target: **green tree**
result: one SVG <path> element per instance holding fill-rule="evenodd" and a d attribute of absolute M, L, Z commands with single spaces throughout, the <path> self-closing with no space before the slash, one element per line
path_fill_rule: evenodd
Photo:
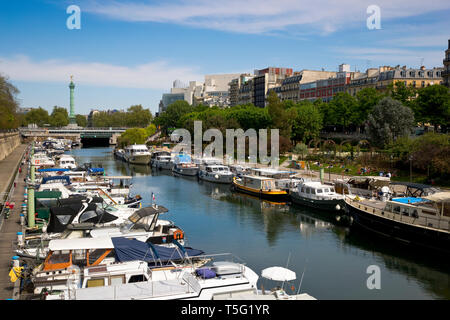
<path fill-rule="evenodd" d="M 388 87 L 388 89 L 387 94 L 393 98 L 394 99 L 400 101 L 403 105 L 408 106 L 410 106 L 412 100 L 416 97 L 417 93 L 416 89 L 410 85 L 411 86 L 407 86 L 403 81 L 396 81 L 395 83 L 391 83 Z"/>
<path fill-rule="evenodd" d="M 357 109 L 358 105 L 357 100 L 347 92 L 338 92 L 332 99 L 329 103 L 330 110 L 328 112 L 330 113 L 328 121 L 333 120 L 336 122 L 333 124 L 342 125 L 346 129 L 351 124 L 357 123 L 358 113 Z"/>
<path fill-rule="evenodd" d="M 179 128 L 180 124 L 179 122 L 183 115 L 187 114 L 194 111 L 194 107 L 193 107 L 183 100 L 178 100 L 180 101 L 176 101 L 167 107 L 167 109 L 154 120 L 155 125 L 160 125 L 167 133 L 167 129 L 172 128 Z"/>
<path fill-rule="evenodd" d="M 153 124 L 151 124 L 145 128 L 147 136 L 151 136 L 156 133 L 156 126 Z"/>
<path fill-rule="evenodd" d="M 304 157 L 308 154 L 308 148 L 306 144 L 302 143 L 297 143 L 293 150 L 293 153 L 302 157 L 301 158 L 303 161 Z"/>
<path fill-rule="evenodd" d="M 63 108 L 62 107 L 54 106 L 53 110 L 50 116 L 49 122 L 51 126 L 56 127 L 60 127 L 67 126 L 69 123 L 69 118 L 68 114 L 67 109 Z"/>
<path fill-rule="evenodd" d="M 9 82 L 6 77 L 0 75 L 0 129 L 13 129 L 19 126 L 20 117 L 18 116 L 17 111 L 19 105 L 16 99 L 16 96 L 19 92 L 19 90 Z"/>
<path fill-rule="evenodd" d="M 289 119 L 289 114 L 280 101 L 277 95 L 274 91 L 270 91 L 267 98 L 268 106 L 267 104 L 268 113 L 272 121 L 272 128 L 279 129 L 281 134 L 279 135 L 289 139 L 291 132 L 291 127 Z"/>
<path fill-rule="evenodd" d="M 415 113 L 416 121 L 424 123 L 431 123 L 436 131 L 436 128 L 440 125 L 443 132 L 447 132 L 447 129 L 450 125 L 450 93 L 447 87 L 440 85 L 434 85 L 418 89 L 418 95 L 413 104 L 413 109 Z"/>
<path fill-rule="evenodd" d="M 366 125 L 366 129 L 371 139 L 373 144 L 381 146 L 381 147 L 393 142 L 399 137 L 407 135 L 410 133 L 414 124 L 414 116 L 412 111 L 409 107 L 405 107 L 402 103 L 389 97 L 385 97 L 375 106 L 372 112 L 368 117 L 368 121 Z"/>
<path fill-rule="evenodd" d="M 131 128 L 129 129 L 128 129 L 123 133 L 121 135 L 118 139 L 118 143 L 120 147 L 124 147 L 128 145 L 137 144 L 144 144 L 148 136 L 147 133 L 146 129 L 142 128 Z"/>
<path fill-rule="evenodd" d="M 295 141 L 301 141 L 304 143 L 318 137 L 322 128 L 322 115 L 318 107 L 312 103 L 308 101 L 303 101 L 290 110 L 295 111 L 292 115 L 293 122 L 292 123 L 292 129 L 291 138 Z"/>
<path fill-rule="evenodd" d="M 39 108 L 34 108 L 29 111 L 25 114 L 24 121 L 26 125 L 31 124 L 35 124 L 40 127 L 42 127 L 46 124 L 49 124 L 50 117 L 49 116 L 48 111 L 42 108 L 43 107 L 37 107 Z"/>
<path fill-rule="evenodd" d="M 356 96 L 357 102 L 357 106 L 355 111 L 354 120 L 355 125 L 360 125 L 364 124 L 367 120 L 369 115 L 373 109 L 379 102 L 384 96 L 380 93 L 374 88 L 365 88 L 357 92 Z"/>
<path fill-rule="evenodd" d="M 76 116 L 76 122 L 78 126 L 82 127 L 86 127 L 87 125 L 87 120 L 86 116 L 78 114 Z"/>
<path fill-rule="evenodd" d="M 145 109 L 140 105 L 134 105 L 127 109 L 126 119 L 126 123 L 125 123 L 127 127 L 145 127 L 149 125 L 149 124 L 152 120 L 152 115 L 149 109 Z"/>

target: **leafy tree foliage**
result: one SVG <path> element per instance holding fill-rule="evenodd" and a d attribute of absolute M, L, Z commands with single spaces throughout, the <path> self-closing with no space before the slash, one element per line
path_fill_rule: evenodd
<path fill-rule="evenodd" d="M 17 112 L 18 107 L 18 103 L 15 96 L 19 93 L 19 90 L 14 86 L 4 77 L 0 74 L 0 129 L 13 129 L 18 127 L 20 123 L 20 118 Z"/>
<path fill-rule="evenodd" d="M 52 127 L 60 127 L 67 126 L 69 123 L 69 118 L 68 114 L 67 109 L 61 107 L 55 106 L 54 107 L 49 119 L 49 122 Z"/>
<path fill-rule="evenodd" d="M 430 123 L 434 126 L 436 131 L 437 126 L 441 126 L 442 132 L 446 132 L 448 127 L 450 126 L 450 93 L 447 87 L 440 85 L 434 85 L 418 89 L 418 95 L 413 104 L 413 109 L 415 113 L 416 121 L 424 123 Z"/>
<path fill-rule="evenodd" d="M 86 127 L 87 125 L 87 120 L 86 116 L 78 114 L 76 116 L 76 122 L 78 126 L 82 127 Z"/>
<path fill-rule="evenodd" d="M 375 106 L 372 112 L 368 117 L 368 122 L 366 127 L 373 144 L 381 146 L 381 147 L 394 141 L 399 137 L 409 134 L 414 124 L 414 116 L 412 110 L 408 107 L 403 106 L 401 102 L 395 100 L 389 97 L 385 97 Z"/>
<path fill-rule="evenodd" d="M 32 124 L 36 124 L 37 126 L 42 127 L 46 124 L 49 124 L 50 117 L 47 110 L 46 110 L 41 107 L 37 107 L 39 108 L 34 108 L 29 111 L 25 114 L 24 121 L 24 125 Z"/>
<path fill-rule="evenodd" d="M 120 147 L 124 147 L 128 145 L 137 144 L 144 144 L 148 136 L 147 133 L 146 129 L 142 128 L 131 128 L 129 129 L 128 129 L 123 133 L 121 135 L 118 139 L 118 143 Z"/>

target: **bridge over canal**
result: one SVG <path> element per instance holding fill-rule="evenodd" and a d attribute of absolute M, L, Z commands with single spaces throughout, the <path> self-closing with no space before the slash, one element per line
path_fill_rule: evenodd
<path fill-rule="evenodd" d="M 116 128 L 108 127 L 110 128 L 76 127 L 64 127 L 62 128 L 20 128 L 20 134 L 25 141 L 30 140 L 36 140 L 41 141 L 50 137 L 68 139 L 79 141 L 85 145 L 103 146 L 108 145 L 114 145 L 117 143 L 117 139 L 127 128 Z"/>

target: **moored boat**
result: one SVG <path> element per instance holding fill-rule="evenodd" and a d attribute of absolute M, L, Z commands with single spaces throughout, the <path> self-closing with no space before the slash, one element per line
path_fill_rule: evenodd
<path fill-rule="evenodd" d="M 286 201 L 288 198 L 288 192 L 284 190 L 277 188 L 275 179 L 267 177 L 256 176 L 252 175 L 245 175 L 239 178 L 234 176 L 232 186 L 235 190 L 262 198 L 270 200 L 279 201 Z"/>
<path fill-rule="evenodd" d="M 132 164 L 142 164 L 146 165 L 150 163 L 150 159 L 151 155 L 146 145 L 139 145 L 135 144 L 133 145 L 127 146 L 124 150 L 124 157 L 126 161 Z"/>
<path fill-rule="evenodd" d="M 325 185 L 318 181 L 312 181 L 308 182 L 304 182 L 297 185 L 290 193 L 292 202 L 301 205 L 323 210 L 330 211 L 339 211 L 345 209 L 345 196 L 335 192 L 334 187 L 329 185 Z"/>
<path fill-rule="evenodd" d="M 345 198 L 347 208 L 352 220 L 352 227 L 360 228 L 385 237 L 394 239 L 402 243 L 411 245 L 415 247 L 420 247 L 450 253 L 450 192 L 440 192 L 422 197 L 406 197 L 396 198 L 386 201 L 363 199 L 356 199 L 348 197 Z"/>

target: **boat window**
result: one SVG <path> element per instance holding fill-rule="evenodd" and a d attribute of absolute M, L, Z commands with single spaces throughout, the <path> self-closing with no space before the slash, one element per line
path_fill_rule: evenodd
<path fill-rule="evenodd" d="M 84 212 L 81 216 L 80 219 L 80 221 L 81 223 L 86 221 L 97 216 L 97 213 L 94 211 L 92 210 Z"/>
<path fill-rule="evenodd" d="M 328 188 L 324 188 L 326 189 L 323 189 L 324 193 L 326 193 L 330 192 Z"/>
<path fill-rule="evenodd" d="M 315 194 L 316 192 L 316 190 L 312 188 L 311 189 L 311 194 Z"/>
<path fill-rule="evenodd" d="M 402 210 L 402 214 L 408 216 L 409 216 L 409 209 L 406 207 L 405 206 Z"/>
<path fill-rule="evenodd" d="M 114 275 L 116 276 L 111 276 L 110 279 L 110 285 L 117 285 L 124 284 L 125 282 L 125 276 L 123 275 Z"/>
<path fill-rule="evenodd" d="M 145 277 L 143 276 L 145 275 L 134 275 L 132 276 L 131 276 L 128 282 L 129 283 L 133 283 L 146 281 Z"/>
<path fill-rule="evenodd" d="M 69 215 L 56 215 L 56 216 L 60 223 L 64 225 L 68 224 L 68 223 L 70 220 L 71 216 Z"/>
<path fill-rule="evenodd" d="M 400 213 L 400 206 L 395 206 L 393 209 L 394 212 L 399 213 Z"/>
<path fill-rule="evenodd" d="M 306 194 L 309 194 L 310 192 L 310 188 L 306 188 L 305 191 Z"/>
<path fill-rule="evenodd" d="M 431 215 L 435 216 L 437 214 L 435 213 L 437 212 L 426 209 L 422 209 L 422 213 L 424 214 Z"/>
<path fill-rule="evenodd" d="M 442 212 L 442 206 L 444 206 L 443 212 L 443 216 L 450 217 L 450 203 L 446 203 L 440 202 L 442 203 L 436 203 L 437 205 L 437 209 L 438 207 L 439 212 Z"/>
<path fill-rule="evenodd" d="M 322 193 L 324 191 L 321 189 L 317 189 L 317 191 L 316 189 L 317 193 Z"/>
<path fill-rule="evenodd" d="M 87 280 L 87 286 L 88 288 L 93 287 L 100 287 L 105 285 L 105 279 L 103 278 L 99 278 L 95 279 L 96 278 Z"/>
<path fill-rule="evenodd" d="M 303 193 L 305 193 L 305 188 L 303 186 L 301 189 L 302 194 Z"/>
<path fill-rule="evenodd" d="M 419 217 L 418 212 L 416 209 L 414 209 L 411 215 L 412 217 L 417 218 Z"/>
<path fill-rule="evenodd" d="M 329 191 L 334 193 L 335 191 L 334 187 L 332 187 L 329 189 L 331 190 Z"/>

